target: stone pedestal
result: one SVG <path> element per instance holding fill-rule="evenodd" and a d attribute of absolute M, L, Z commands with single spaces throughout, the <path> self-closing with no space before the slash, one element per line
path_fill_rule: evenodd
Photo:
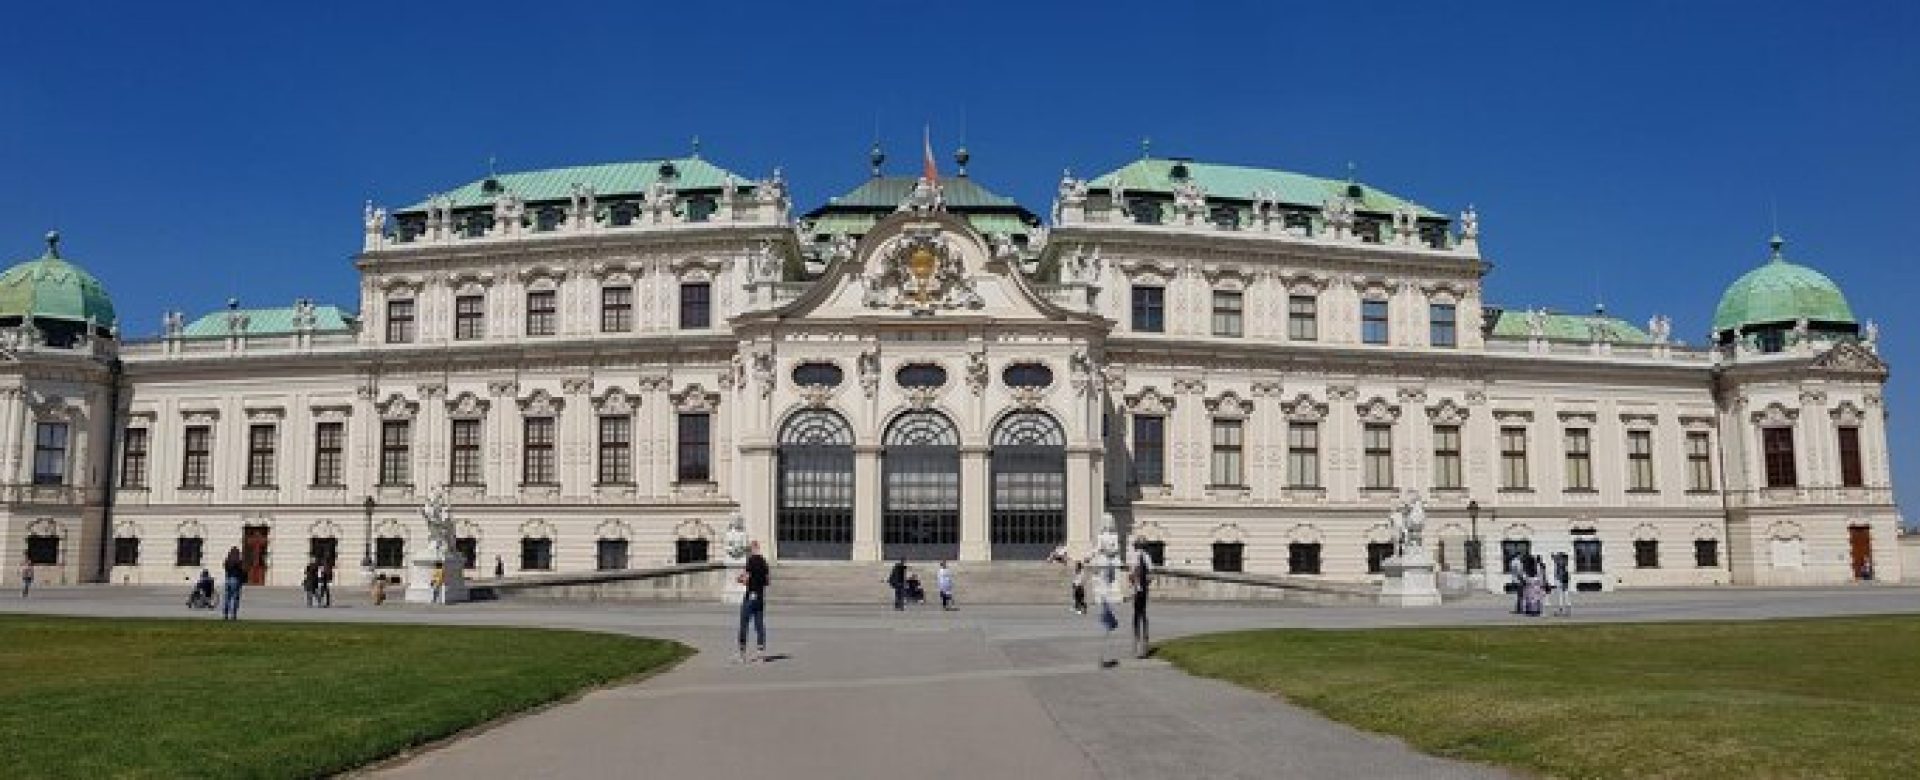
<path fill-rule="evenodd" d="M 463 562 L 459 553 L 449 553 L 445 561 L 429 556 L 416 557 L 410 562 L 407 588 L 403 599 L 410 603 L 432 603 L 432 583 L 436 566 L 444 565 L 444 570 L 441 602 L 447 604 L 459 603 L 469 600 L 468 591 L 464 581 Z"/>
<path fill-rule="evenodd" d="M 1379 600 L 1381 605 L 1406 607 L 1421 606 L 1435 606 L 1441 603 L 1434 563 L 1423 548 L 1414 547 L 1403 550 L 1399 555 L 1386 559 L 1382 565 L 1385 576 Z"/>

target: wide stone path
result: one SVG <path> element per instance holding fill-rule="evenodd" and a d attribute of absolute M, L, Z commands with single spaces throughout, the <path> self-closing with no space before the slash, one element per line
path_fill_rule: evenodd
<path fill-rule="evenodd" d="M 731 663 L 733 615 L 720 605 L 490 604 L 438 608 L 350 605 L 330 610 L 303 610 L 292 591 L 250 590 L 243 617 L 530 625 L 615 631 L 678 639 L 702 651 L 676 669 L 640 684 L 608 689 L 373 769 L 381 777 L 562 777 L 655 776 L 816 778 L 1183 777 L 1228 778 L 1456 778 L 1505 776 L 1496 769 L 1424 756 L 1394 740 L 1350 729 L 1269 697 L 1182 674 L 1162 662 L 1126 660 L 1116 669 L 1100 669 L 1101 635 L 1092 619 L 1052 607 L 994 607 L 957 611 L 812 606 L 783 608 L 776 596 L 769 609 L 772 661 L 743 665 Z M 1575 621 L 1757 618 L 1920 611 L 1920 589 L 1865 587 L 1822 590 L 1735 590 L 1643 592 L 1589 598 Z M 1155 605 L 1155 628 L 1160 636 L 1264 626 L 1333 627 L 1512 623 L 1502 599 L 1486 598 L 1422 610 Z M 96 587 L 49 589 L 30 600 L 0 599 L 0 610 L 105 615 L 182 615 L 175 593 Z"/>

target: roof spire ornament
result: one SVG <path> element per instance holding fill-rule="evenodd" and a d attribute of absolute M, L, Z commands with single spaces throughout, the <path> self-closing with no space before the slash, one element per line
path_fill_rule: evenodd
<path fill-rule="evenodd" d="M 1769 240 L 1769 246 L 1771 251 L 1770 262 L 1781 263 L 1785 262 L 1782 250 L 1786 240 L 1776 231 Z"/>
<path fill-rule="evenodd" d="M 876 178 L 882 176 L 882 167 L 885 160 L 886 156 L 877 138 L 870 147 L 869 158 L 871 169 L 871 175 Z"/>
<path fill-rule="evenodd" d="M 1151 138 L 1143 136 L 1140 146 L 1142 159 L 1151 159 Z"/>
<path fill-rule="evenodd" d="M 60 256 L 58 245 L 61 238 L 59 231 L 55 230 L 49 230 L 44 237 L 47 245 L 46 256 L 57 260 Z"/>
<path fill-rule="evenodd" d="M 700 159 L 701 153 L 701 140 L 699 134 L 694 134 L 691 139 L 691 159 Z"/>
<path fill-rule="evenodd" d="M 957 166 L 957 175 L 963 178 L 968 175 L 967 169 L 970 159 L 970 155 L 964 143 L 956 150 L 955 159 Z"/>

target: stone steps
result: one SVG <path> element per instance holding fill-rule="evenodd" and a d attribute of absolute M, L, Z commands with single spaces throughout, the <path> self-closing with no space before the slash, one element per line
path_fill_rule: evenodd
<path fill-rule="evenodd" d="M 891 604 L 892 593 L 886 581 L 893 564 L 838 562 L 834 563 L 775 563 L 771 572 L 770 601 L 830 604 Z M 1070 573 L 1063 565 L 1032 562 L 961 562 L 949 564 L 955 576 L 955 599 L 961 604 L 1070 604 Z M 938 604 L 936 577 L 937 564 L 910 564 L 910 569 L 918 575 L 929 602 Z"/>

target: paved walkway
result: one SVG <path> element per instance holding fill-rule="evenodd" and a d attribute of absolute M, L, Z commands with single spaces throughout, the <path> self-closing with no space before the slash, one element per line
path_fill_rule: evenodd
<path fill-rule="evenodd" d="M 440 608 L 350 605 L 326 611 L 301 609 L 295 591 L 249 590 L 243 618 L 531 625 L 617 631 L 678 639 L 702 652 L 668 674 L 634 685 L 604 690 L 377 769 L 379 777 L 542 777 L 659 776 L 815 778 L 1182 777 L 1228 778 L 1472 778 L 1505 776 L 1495 769 L 1424 756 L 1391 739 L 1350 729 L 1264 695 L 1182 674 L 1161 662 L 1127 660 L 1115 669 L 1100 669 L 1101 638 L 1092 618 L 1046 607 L 991 607 L 952 612 L 770 605 L 771 661 L 743 666 L 730 663 L 733 615 L 719 605 L 487 604 Z M 1729 619 L 1920 611 L 1920 589 L 1863 587 L 1838 589 L 1639 592 L 1589 597 L 1574 621 Z M 1161 637 L 1261 626 L 1332 627 L 1513 623 L 1504 600 L 1489 597 L 1428 609 L 1155 605 L 1155 628 Z M 178 595 L 134 588 L 49 588 L 26 602 L 0 597 L 0 610 L 93 615 L 181 616 Z"/>

